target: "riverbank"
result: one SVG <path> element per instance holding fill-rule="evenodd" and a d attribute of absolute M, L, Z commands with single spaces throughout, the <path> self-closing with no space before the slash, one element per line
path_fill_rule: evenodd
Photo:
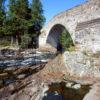
<path fill-rule="evenodd" d="M 20 57 L 21 62 L 19 64 L 18 62 L 19 66 L 11 65 L 13 64 L 17 64 L 14 62 L 12 63 L 12 60 L 15 61 L 18 61 L 19 59 L 20 58 L 13 59 L 13 54 L 11 55 L 12 59 L 11 59 L 5 58 L 7 59 L 1 59 L 2 63 L 0 69 L 1 67 L 0 74 L 0 96 L 1 100 L 50 100 L 50 98 L 54 99 L 55 100 L 54 98 L 60 98 L 56 100 L 58 100 L 66 100 L 82 100 L 85 96 L 85 98 L 90 98 L 88 97 L 87 96 L 90 89 L 91 91 L 91 86 L 95 84 L 100 82 L 100 80 L 95 78 L 87 77 L 81 77 L 74 75 L 73 76 L 67 68 L 64 62 L 64 59 L 62 54 L 58 54 L 58 55 L 51 52 L 43 52 L 31 50 L 27 50 L 25 51 L 21 51 L 20 54 L 24 56 L 21 59 Z M 25 63 L 22 65 L 20 65 L 23 61 Z M 29 63 L 31 62 L 35 62 L 34 64 Z M 99 95 L 100 93 L 99 91 L 98 91 L 97 92 Z M 39 63 L 35 63 L 37 62 L 35 61 L 39 61 Z M 9 56 L 9 54 L 5 56 Z M 93 94 L 94 96 L 94 92 L 92 92 Z M 85 99 L 83 100 L 87 100 L 89 99 Z"/>

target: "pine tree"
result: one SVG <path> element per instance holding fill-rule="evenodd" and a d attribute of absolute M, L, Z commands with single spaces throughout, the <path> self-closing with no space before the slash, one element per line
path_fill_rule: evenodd
<path fill-rule="evenodd" d="M 0 0 L 0 35 L 4 34 L 4 22 L 6 17 L 4 4 L 5 2 L 5 0 Z"/>
<path fill-rule="evenodd" d="M 16 5 L 16 12 L 15 10 L 16 17 L 19 23 L 19 26 L 17 27 L 18 29 L 18 33 L 20 36 L 26 34 L 28 34 L 28 29 L 30 22 L 29 21 L 31 17 L 30 12 L 31 14 L 30 8 L 29 10 L 29 5 L 28 0 L 17 0 Z"/>
<path fill-rule="evenodd" d="M 17 22 L 15 14 L 16 6 L 16 0 L 9 0 L 9 9 L 7 13 L 8 15 L 6 19 L 5 30 L 5 34 L 10 35 L 15 35 L 16 31 L 16 26 Z"/>
<path fill-rule="evenodd" d="M 10 19 L 13 19 L 15 16 L 16 4 L 16 0 L 9 0 L 9 15 Z"/>
<path fill-rule="evenodd" d="M 44 15 L 43 14 L 43 9 L 42 4 L 40 0 L 32 0 L 32 4 L 31 8 L 32 12 L 31 10 L 32 15 L 32 19 L 31 22 L 32 20 L 32 25 L 31 30 L 33 33 L 31 34 L 35 35 L 33 37 L 34 42 L 39 41 L 37 40 L 39 33 L 40 35 L 40 31 L 43 25 L 44 25 L 45 19 Z M 36 43 L 36 45 L 37 45 L 37 44 Z"/>
<path fill-rule="evenodd" d="M 28 0 L 17 0 L 16 5 L 16 15 L 18 18 L 22 18 L 23 19 L 28 20 L 29 10 L 29 4 Z"/>
<path fill-rule="evenodd" d="M 40 31 L 40 30 L 44 24 L 45 20 L 45 18 L 43 14 L 43 10 L 42 3 L 41 4 L 40 0 L 32 0 L 32 18 L 33 24 L 35 28 L 36 31 Z"/>
<path fill-rule="evenodd" d="M 28 3 L 28 0 L 16 0 L 15 14 L 15 16 L 18 26 L 16 27 L 18 35 L 19 34 L 20 35 L 25 33 L 29 31 L 27 31 L 28 29 L 28 19 L 29 9 L 28 5 L 29 7 Z"/>
<path fill-rule="evenodd" d="M 6 23 L 6 30 L 7 32 L 6 33 L 13 36 L 14 37 L 16 37 L 18 41 L 18 44 L 22 43 L 21 42 L 21 35 L 29 33 L 28 32 L 28 25 L 29 13 L 28 0 L 9 0 L 9 6 L 8 17 Z"/>

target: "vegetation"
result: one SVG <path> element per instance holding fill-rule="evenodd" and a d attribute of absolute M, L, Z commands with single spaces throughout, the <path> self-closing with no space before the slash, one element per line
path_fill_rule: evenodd
<path fill-rule="evenodd" d="M 23 49 L 28 48 L 28 44 L 29 44 L 31 40 L 31 36 L 30 38 L 29 34 L 25 34 L 21 37 L 22 41 L 20 45 L 20 49 L 21 48 Z"/>
<path fill-rule="evenodd" d="M 5 2 L 8 0 L 0 0 L 0 36 L 7 36 L 11 37 L 11 42 L 15 42 L 12 40 L 16 39 L 16 42 L 20 47 L 24 47 L 19 45 L 21 45 L 24 43 L 22 42 L 26 39 L 23 37 L 28 36 L 27 38 L 31 38 L 30 45 L 31 43 L 30 47 L 32 47 L 33 43 L 36 45 L 36 41 L 35 41 L 39 34 L 41 29 L 44 24 L 45 20 L 45 18 L 43 14 L 43 8 L 41 3 L 40 0 L 32 0 L 32 2 L 30 5 L 28 0 L 9 0 L 8 8 L 7 7 L 5 4 Z M 7 8 L 8 9 L 5 13 L 5 8 Z M 27 45 L 28 47 L 28 44 Z"/>
<path fill-rule="evenodd" d="M 60 38 L 60 43 L 62 47 L 63 50 L 66 51 L 71 51 L 75 50 L 73 41 L 71 37 L 69 32 L 65 30 L 61 33 Z"/>
<path fill-rule="evenodd" d="M 4 34 L 4 25 L 5 17 L 6 13 L 5 15 L 5 9 L 4 4 L 5 0 L 0 0 L 0 35 Z"/>

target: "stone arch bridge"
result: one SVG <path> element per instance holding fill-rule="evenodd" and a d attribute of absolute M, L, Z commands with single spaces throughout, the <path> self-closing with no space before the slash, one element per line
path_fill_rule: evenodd
<path fill-rule="evenodd" d="M 45 47 L 49 48 L 50 46 L 56 48 L 57 48 L 58 43 L 59 41 L 59 37 L 63 30 L 65 29 L 69 32 L 74 44 L 75 44 L 75 47 L 80 50 L 88 49 L 93 51 L 100 50 L 100 1 L 98 0 L 89 0 L 83 4 L 75 7 L 66 11 L 62 12 L 55 16 L 49 21 L 48 25 L 44 27 L 41 31 L 41 33 L 39 37 L 39 48 L 45 48 Z"/>

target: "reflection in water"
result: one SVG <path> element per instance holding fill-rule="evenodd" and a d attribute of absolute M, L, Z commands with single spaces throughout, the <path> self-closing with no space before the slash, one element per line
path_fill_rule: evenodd
<path fill-rule="evenodd" d="M 57 94 L 54 92 L 49 92 L 48 91 L 47 96 L 44 97 L 43 100 L 63 100 L 63 99 L 62 95 L 58 94 Z"/>
<path fill-rule="evenodd" d="M 79 87 L 74 88 L 76 87 L 73 87 L 78 83 L 72 82 L 74 83 L 68 83 L 72 85 L 69 87 L 67 87 L 67 83 L 63 82 L 60 83 L 53 83 L 50 85 L 49 86 L 49 90 L 45 92 L 45 94 L 43 98 L 43 100 L 82 100 L 86 93 L 88 93 L 89 89 L 90 89 L 89 85 L 81 85 L 80 89 Z"/>

